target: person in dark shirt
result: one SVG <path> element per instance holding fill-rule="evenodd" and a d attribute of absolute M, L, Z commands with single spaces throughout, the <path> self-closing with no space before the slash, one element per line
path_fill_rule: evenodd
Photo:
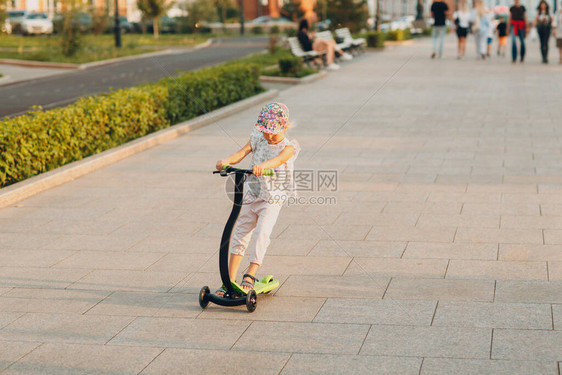
<path fill-rule="evenodd" d="M 497 55 L 500 56 L 500 55 L 505 57 L 505 53 L 507 41 L 507 25 L 505 17 L 502 16 L 496 28 L 498 36 L 498 46 Z"/>
<path fill-rule="evenodd" d="M 526 10 L 524 6 L 520 5 L 520 0 L 515 0 L 514 5 L 510 8 L 510 12 L 508 24 L 510 28 L 510 32 L 512 41 L 512 62 L 516 64 L 517 58 L 517 52 L 518 52 L 516 39 L 519 38 L 520 42 L 520 60 L 523 64 L 526 50 L 525 47 L 525 41 L 527 25 L 528 24 L 527 19 Z"/>
<path fill-rule="evenodd" d="M 307 20 L 304 19 L 300 21 L 297 37 L 301 46 L 304 51 L 327 51 L 326 58 L 327 66 L 329 70 L 336 70 L 340 68 L 334 61 L 336 50 L 336 45 L 334 41 L 330 42 L 320 39 L 315 38 L 314 33 L 309 33 L 309 25 Z M 337 51 L 343 60 L 351 60 L 352 56 L 340 50 Z"/>
<path fill-rule="evenodd" d="M 437 51 L 440 59 L 442 57 L 443 47 L 446 30 L 446 22 L 447 16 L 449 9 L 447 5 L 444 1 L 440 0 L 434 0 L 431 7 L 431 15 L 434 20 L 432 31 L 433 50 L 431 58 L 435 58 Z M 438 38 L 439 40 L 439 50 L 437 47 Z"/>

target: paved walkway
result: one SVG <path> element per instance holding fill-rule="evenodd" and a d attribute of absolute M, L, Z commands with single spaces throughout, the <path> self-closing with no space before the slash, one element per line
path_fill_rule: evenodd
<path fill-rule="evenodd" d="M 224 180 L 210 173 L 216 161 L 246 141 L 259 106 L 0 211 L 0 367 L 7 374 L 126 374 L 187 374 L 210 373 L 249 374 L 355 373 L 370 374 L 558 374 L 562 354 L 562 199 L 561 138 L 562 67 L 539 65 L 538 47 L 532 43 L 527 64 L 513 66 L 507 60 L 475 61 L 473 53 L 464 61 L 455 61 L 453 39 L 448 39 L 445 59 L 429 60 L 429 40 L 362 56 L 321 81 L 284 90 L 279 99 L 288 104 L 296 126 L 290 133 L 303 147 L 297 166 L 302 170 L 338 170 L 338 191 L 308 192 L 302 196 L 335 196 L 338 204 L 295 206 L 283 209 L 261 274 L 274 273 L 283 284 L 273 295 L 259 297 L 258 311 L 250 315 L 244 308 L 198 307 L 197 294 L 202 285 L 218 286 L 217 251 L 220 235 L 230 207 L 224 192 Z"/>

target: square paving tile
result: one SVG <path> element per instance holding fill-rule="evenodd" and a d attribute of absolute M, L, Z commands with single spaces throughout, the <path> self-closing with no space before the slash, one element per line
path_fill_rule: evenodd
<path fill-rule="evenodd" d="M 476 280 L 454 279 L 447 279 L 393 278 L 385 294 L 384 298 L 402 300 L 413 300 L 468 301 L 473 301 L 492 302 L 494 298 L 495 281 L 491 280 Z"/>
<path fill-rule="evenodd" d="M 54 313 L 69 313 L 82 314 L 94 306 L 108 296 L 110 292 L 100 291 L 90 291 L 55 289 L 48 289 L 42 288 L 38 289 L 22 288 L 15 288 L 0 297 L 0 311 L 15 312 Z"/>
<path fill-rule="evenodd" d="M 562 245 L 540 245 L 506 244 L 500 244 L 499 256 L 499 260 L 514 261 L 562 261 Z"/>
<path fill-rule="evenodd" d="M 339 275 L 343 274 L 352 258 L 342 257 L 335 257 L 325 256 L 321 257 L 283 256 L 266 255 L 264 262 L 259 269 L 260 274 L 287 275 Z M 217 272 L 217 268 L 218 258 L 212 258 L 201 268 L 200 272 Z M 247 256 L 242 262 L 240 268 L 243 270 L 249 263 Z"/>
<path fill-rule="evenodd" d="M 167 375 L 176 374 L 180 375 L 189 374 L 206 374 L 217 373 L 235 375 L 275 375 L 279 373 L 289 358 L 290 354 L 284 354 L 252 352 L 240 352 L 224 350 L 174 349 L 176 348 L 167 348 L 164 352 L 153 361 L 142 373 L 148 375 L 162 374 Z"/>
<path fill-rule="evenodd" d="M 40 343 L 25 342 L 11 341 L 0 341 L 0 371 L 4 370 L 22 357 L 29 353 L 40 345 Z"/>
<path fill-rule="evenodd" d="M 86 344 L 104 344 L 131 322 L 134 318 L 128 317 L 91 316 L 64 314 L 42 314 L 30 313 L 21 317 L 7 326 L 0 330 L 0 340 L 11 340 L 45 342 L 81 343 Z"/>
<path fill-rule="evenodd" d="M 552 329 L 552 319 L 551 306 L 546 304 L 506 303 L 468 302 L 462 302 L 440 301 L 436 311 L 432 325 L 437 326 L 499 328 L 542 329 Z"/>
<path fill-rule="evenodd" d="M 143 270 L 148 268 L 162 258 L 165 254 L 157 253 L 137 253 L 94 251 L 79 251 L 54 265 L 54 268 L 89 269 L 103 269 L 126 270 Z"/>
<path fill-rule="evenodd" d="M 562 331 L 542 330 L 525 330 L 503 329 L 495 329 L 494 334 L 493 345 L 491 354 L 493 359 L 526 360 L 541 360 L 562 361 L 562 352 L 560 343 L 562 343 Z"/>
<path fill-rule="evenodd" d="M 313 321 L 318 323 L 367 324 L 404 325 L 430 325 L 435 311 L 436 302 L 424 301 L 419 301 L 367 299 L 359 299 L 329 298 Z"/>
<path fill-rule="evenodd" d="M 311 256 L 333 256 L 356 257 L 395 257 L 397 258 L 401 256 L 406 246 L 406 242 L 380 241 L 342 241 L 320 240 L 308 255 Z"/>
<path fill-rule="evenodd" d="M 88 315 L 128 316 L 161 317 L 195 318 L 202 312 L 198 302 L 198 295 L 194 294 L 164 293 L 117 292 L 115 292 L 87 312 Z"/>
<path fill-rule="evenodd" d="M 72 289 L 98 290 L 115 291 L 129 291 L 152 292 L 165 292 L 169 290 L 177 284 L 188 275 L 188 273 L 176 272 L 135 271 L 127 270 L 94 270 L 87 275 L 67 288 Z"/>
<path fill-rule="evenodd" d="M 562 280 L 562 261 L 548 261 L 548 266 L 549 280 Z"/>
<path fill-rule="evenodd" d="M 346 354 L 357 354 L 360 349 L 369 329 L 369 325 L 309 323 L 260 322 L 254 322 L 236 343 L 233 348 L 234 350 L 255 351 L 256 343 L 260 342 L 260 351 L 282 353 L 282 352 L 305 353 Z"/>
<path fill-rule="evenodd" d="M 402 257 L 405 258 L 426 258 L 449 259 L 467 259 L 490 260 L 497 260 L 498 245 L 495 243 L 485 244 L 487 243 L 446 243 L 424 242 L 409 242 Z"/>
<path fill-rule="evenodd" d="M 24 313 L 12 312 L 0 312 L 0 329 L 6 326 L 14 321 L 20 317 L 24 315 Z"/>
<path fill-rule="evenodd" d="M 65 288 L 88 274 L 91 270 L 79 269 L 61 269 L 43 268 L 21 267 L 0 267 L 0 286 L 5 287 L 17 287 L 40 288 Z"/>
<path fill-rule="evenodd" d="M 216 260 L 218 257 L 211 254 L 188 254 L 170 253 L 162 256 L 148 266 L 148 271 L 165 272 L 197 272 L 202 269 L 203 265 L 210 260 Z M 148 253 L 138 253 L 141 254 L 150 254 Z"/>
<path fill-rule="evenodd" d="M 496 286 L 495 301 L 500 302 L 507 302 L 511 303 L 515 302 L 528 303 L 558 303 L 562 304 L 562 281 L 543 281 L 533 280 L 529 281 L 523 280 L 498 280 Z"/>
<path fill-rule="evenodd" d="M 437 278 L 443 278 L 447 268 L 448 260 L 444 259 L 406 259 L 384 258 L 354 258 L 349 267 L 345 272 L 346 276 L 367 274 L 368 275 L 380 277 L 414 277 Z"/>
<path fill-rule="evenodd" d="M 530 244 L 543 244 L 543 237 L 542 230 L 538 229 L 507 229 L 477 228 L 469 228 L 459 227 L 455 236 L 455 242 L 483 243 L 507 243 Z"/>
<path fill-rule="evenodd" d="M 475 375 L 487 374 L 502 375 L 557 375 L 556 363 L 552 361 L 524 361 L 502 360 L 486 360 L 464 359 L 430 358 L 425 357 L 420 375 L 439 375 L 452 374 Z"/>
<path fill-rule="evenodd" d="M 288 228 L 279 235 L 279 238 L 298 238 L 321 239 L 350 240 L 364 240 L 371 229 L 371 225 L 326 225 L 322 226 L 313 224 L 312 225 L 300 224 L 289 224 Z"/>
<path fill-rule="evenodd" d="M 249 315 L 245 305 L 231 308 L 226 308 L 211 304 L 197 317 L 201 319 L 231 319 L 240 320 L 263 321 L 300 322 L 312 322 L 319 311 L 326 301 L 326 298 L 300 297 L 286 297 L 267 295 L 258 295 L 258 306 L 255 312 Z"/>
<path fill-rule="evenodd" d="M 16 250 L 2 249 L 0 252 L 0 264 L 5 267 L 50 267 L 54 265 L 75 253 L 74 251 L 52 250 L 22 250 L 20 249 Z"/>
<path fill-rule="evenodd" d="M 455 228 L 430 228 L 426 227 L 422 228 L 415 227 L 393 226 L 389 227 L 379 226 L 375 226 L 369 233 L 369 234 L 366 238 L 367 240 L 386 241 L 409 241 L 432 242 L 452 242 L 455 234 Z"/>
<path fill-rule="evenodd" d="M 369 275 L 363 274 L 362 275 L 344 276 L 335 275 L 321 276 L 294 275 L 289 277 L 282 285 L 276 294 L 278 296 L 322 297 L 327 298 L 331 297 L 338 298 L 381 298 L 388 285 L 390 278 L 381 277 L 373 277 Z M 337 285 L 336 289 L 333 285 Z"/>
<path fill-rule="evenodd" d="M 71 374 L 137 374 L 162 352 L 162 348 L 121 347 L 101 345 L 64 344 L 58 343 L 48 343 L 42 345 L 21 359 L 3 373 L 8 374 L 50 374 L 54 375 Z"/>
<path fill-rule="evenodd" d="M 376 355 L 426 357 L 475 358 L 489 358 L 492 330 L 481 328 L 439 327 L 403 326 L 373 325 L 361 350 L 361 354 L 370 355 Z"/>
<path fill-rule="evenodd" d="M 520 262 L 498 261 L 476 260 L 451 260 L 447 271 L 446 278 L 470 278 L 493 279 L 510 279 L 547 280 L 546 270 L 546 262 Z"/>
<path fill-rule="evenodd" d="M 213 254 L 219 250 L 220 246 L 220 239 L 206 238 L 196 238 L 185 236 L 164 236 L 152 235 L 138 242 L 127 250 L 129 252 L 150 252 L 173 253 L 204 254 Z"/>
<path fill-rule="evenodd" d="M 84 234 L 67 234 L 59 237 L 47 246 L 48 249 L 73 250 L 106 251 L 123 251 L 142 241 L 146 238 L 146 235 L 140 235 L 135 234 L 127 235 L 116 235 L 112 234 L 106 235 Z"/>
<path fill-rule="evenodd" d="M 110 345 L 188 348 L 229 350 L 246 330 L 251 322 L 231 320 L 226 321 L 220 320 L 193 319 L 157 318 L 141 317 L 137 319 L 110 341 Z"/>
<path fill-rule="evenodd" d="M 345 373 L 363 375 L 392 375 L 396 374 L 407 375 L 418 375 L 421 363 L 421 359 L 417 358 L 397 357 L 379 357 L 348 355 L 304 354 L 293 354 L 281 373 L 283 375 L 317 374 L 319 375 L 330 374 L 337 375 Z"/>

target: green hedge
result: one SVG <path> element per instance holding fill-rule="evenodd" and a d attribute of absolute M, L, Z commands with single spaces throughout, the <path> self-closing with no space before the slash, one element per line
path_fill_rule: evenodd
<path fill-rule="evenodd" d="M 386 38 L 387 40 L 392 41 L 401 41 L 408 40 L 412 38 L 411 34 L 410 29 L 400 29 L 398 30 L 392 30 L 387 33 Z"/>
<path fill-rule="evenodd" d="M 38 108 L 25 115 L 0 121 L 0 187 L 6 186 L 38 174 L 114 147 L 147 134 L 253 95 L 263 90 L 259 83 L 259 68 L 254 65 L 238 65 L 221 66 L 184 74 L 177 77 L 164 79 L 156 83 L 116 91 L 109 94 L 83 98 L 66 107 L 45 111 Z"/>
<path fill-rule="evenodd" d="M 377 48 L 384 48 L 385 35 L 383 32 L 371 31 L 366 34 L 367 45 L 368 47 Z"/>

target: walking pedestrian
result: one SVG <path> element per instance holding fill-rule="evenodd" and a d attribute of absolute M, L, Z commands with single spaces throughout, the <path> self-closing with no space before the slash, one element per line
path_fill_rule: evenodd
<path fill-rule="evenodd" d="M 456 32 L 458 39 L 458 54 L 457 59 L 461 59 L 465 56 L 466 48 L 466 41 L 470 20 L 470 14 L 466 0 L 464 0 L 459 4 L 459 8 L 457 10 L 453 15 L 453 20 L 454 18 L 456 28 Z"/>
<path fill-rule="evenodd" d="M 552 30 L 552 18 L 549 11 L 549 6 L 545 0 L 541 0 L 537 8 L 537 15 L 532 26 L 537 28 L 537 32 L 539 36 L 542 59 L 543 64 L 548 64 L 548 45 L 550 37 Z"/>
<path fill-rule="evenodd" d="M 558 49 L 559 47 L 559 64 L 562 64 L 562 3 L 561 1 L 560 9 L 557 16 L 556 21 L 556 25 L 555 23 L 556 28 L 553 30 L 556 37 L 556 45 Z"/>
<path fill-rule="evenodd" d="M 472 30 L 474 34 L 476 47 L 477 57 L 479 59 L 485 60 L 487 53 L 487 41 L 490 25 L 490 23 L 487 10 L 482 0 L 477 0 L 476 6 L 473 10 L 472 15 Z"/>
<path fill-rule="evenodd" d="M 527 25 L 527 16 L 525 7 L 520 4 L 520 0 L 514 0 L 514 5 L 510 9 L 508 27 L 510 27 L 510 33 L 512 41 L 512 62 L 516 64 L 517 58 L 517 52 L 518 52 L 516 39 L 520 39 L 520 60 L 523 64 L 525 57 L 525 41 Z"/>
<path fill-rule="evenodd" d="M 446 3 L 442 0 L 434 0 L 431 7 L 431 15 L 434 20 L 432 31 L 433 49 L 432 53 L 431 58 L 435 58 L 438 51 L 439 58 L 443 57 L 442 56 L 444 41 L 446 30 L 446 20 L 449 9 Z M 439 40 L 439 49 L 438 46 L 438 38 Z"/>
<path fill-rule="evenodd" d="M 502 15 L 497 26 L 498 41 L 498 45 L 497 54 L 499 56 L 505 57 L 505 53 L 507 42 L 507 26 L 506 17 Z"/>
<path fill-rule="evenodd" d="M 491 57 L 491 53 L 492 45 L 497 25 L 497 21 L 496 21 L 494 12 L 490 10 L 489 10 L 487 14 L 488 19 L 489 23 L 487 38 L 487 57 L 489 58 Z"/>

